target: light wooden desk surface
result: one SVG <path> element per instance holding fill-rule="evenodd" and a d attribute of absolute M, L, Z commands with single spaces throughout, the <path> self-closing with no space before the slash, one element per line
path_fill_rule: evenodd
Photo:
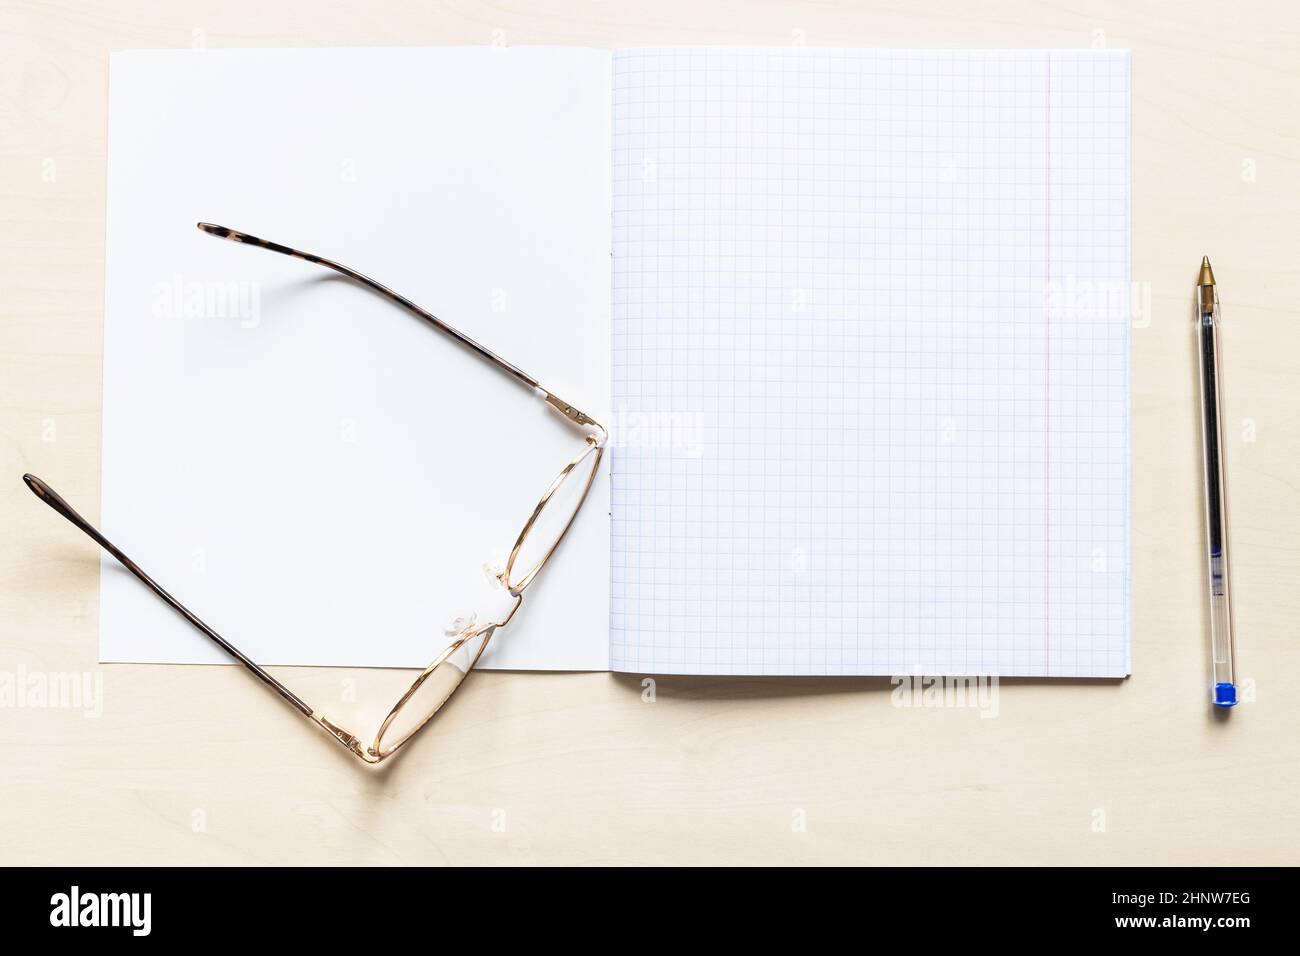
<path fill-rule="evenodd" d="M 105 711 L 97 720 L 73 710 L 0 707 L 0 863 L 758 863 L 1300 863 L 1300 487 L 1300 11 L 1294 3 L 929 2 L 586 2 L 410 4 L 404 12 L 324 0 L 1 2 L 0 22 L 0 671 L 102 673 Z M 655 703 L 643 702 L 639 679 L 606 675 L 478 674 L 428 735 L 383 773 L 367 773 L 236 668 L 97 665 L 97 557 L 91 545 L 38 504 L 18 479 L 27 470 L 49 478 L 93 520 L 98 518 L 107 51 L 143 47 L 570 43 L 606 47 L 657 43 L 809 44 L 918 47 L 1113 47 L 1133 50 L 1133 276 L 1151 308 L 1133 331 L 1133 678 L 1120 683 L 1004 682 L 996 720 L 970 710 L 893 708 L 887 680 L 659 679 Z M 1221 722 L 1206 707 L 1207 657 L 1190 298 L 1197 265 L 1207 251 L 1215 263 L 1226 314 L 1226 406 L 1241 673 L 1255 699 Z M 311 670 L 290 675 L 303 694 L 372 715 L 395 697 L 405 672 Z"/>

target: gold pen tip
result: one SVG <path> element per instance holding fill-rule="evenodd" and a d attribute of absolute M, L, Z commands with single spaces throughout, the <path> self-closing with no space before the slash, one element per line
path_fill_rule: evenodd
<path fill-rule="evenodd" d="M 1215 280 L 1208 256 L 1203 256 L 1203 258 L 1197 282 L 1197 286 L 1215 286 Z"/>

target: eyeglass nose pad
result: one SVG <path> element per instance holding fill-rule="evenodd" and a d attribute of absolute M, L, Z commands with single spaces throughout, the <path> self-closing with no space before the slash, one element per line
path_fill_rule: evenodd
<path fill-rule="evenodd" d="M 487 582 L 494 586 L 507 587 L 506 570 L 506 557 L 501 551 L 494 551 L 482 565 L 482 569 Z"/>
<path fill-rule="evenodd" d="M 466 615 L 459 616 L 451 620 L 444 630 L 444 634 L 450 637 L 457 637 L 466 633 L 474 628 L 477 623 L 478 617 L 478 613 L 473 611 Z"/>

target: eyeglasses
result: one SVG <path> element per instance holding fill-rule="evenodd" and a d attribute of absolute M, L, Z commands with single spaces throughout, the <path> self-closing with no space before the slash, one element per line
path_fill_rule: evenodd
<path fill-rule="evenodd" d="M 39 498 L 99 544 L 143 584 L 288 703 L 366 764 L 377 764 L 396 753 L 436 715 L 480 659 L 494 634 L 512 620 L 523 601 L 523 594 L 555 552 L 574 521 L 593 484 L 607 439 L 607 432 L 594 419 L 541 386 L 536 379 L 409 300 L 365 275 L 336 262 L 220 226 L 200 222 L 197 228 L 213 236 L 255 246 L 324 266 L 373 290 L 448 335 L 502 371 L 532 388 L 537 396 L 576 427 L 586 431 L 584 447 L 564 467 L 547 488 L 516 538 L 503 568 L 492 575 L 513 602 L 499 620 L 479 624 L 474 617 L 458 620 L 450 631 L 451 643 L 422 671 L 388 713 L 370 744 L 323 716 L 219 634 L 165 590 L 75 510 L 47 484 L 29 473 L 23 480 Z"/>

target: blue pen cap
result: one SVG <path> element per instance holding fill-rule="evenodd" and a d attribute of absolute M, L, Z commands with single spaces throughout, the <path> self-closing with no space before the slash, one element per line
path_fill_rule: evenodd
<path fill-rule="evenodd" d="M 1237 704 L 1237 696 L 1234 684 L 1225 682 L 1215 683 L 1214 692 L 1214 705 L 1218 707 L 1231 707 Z"/>

